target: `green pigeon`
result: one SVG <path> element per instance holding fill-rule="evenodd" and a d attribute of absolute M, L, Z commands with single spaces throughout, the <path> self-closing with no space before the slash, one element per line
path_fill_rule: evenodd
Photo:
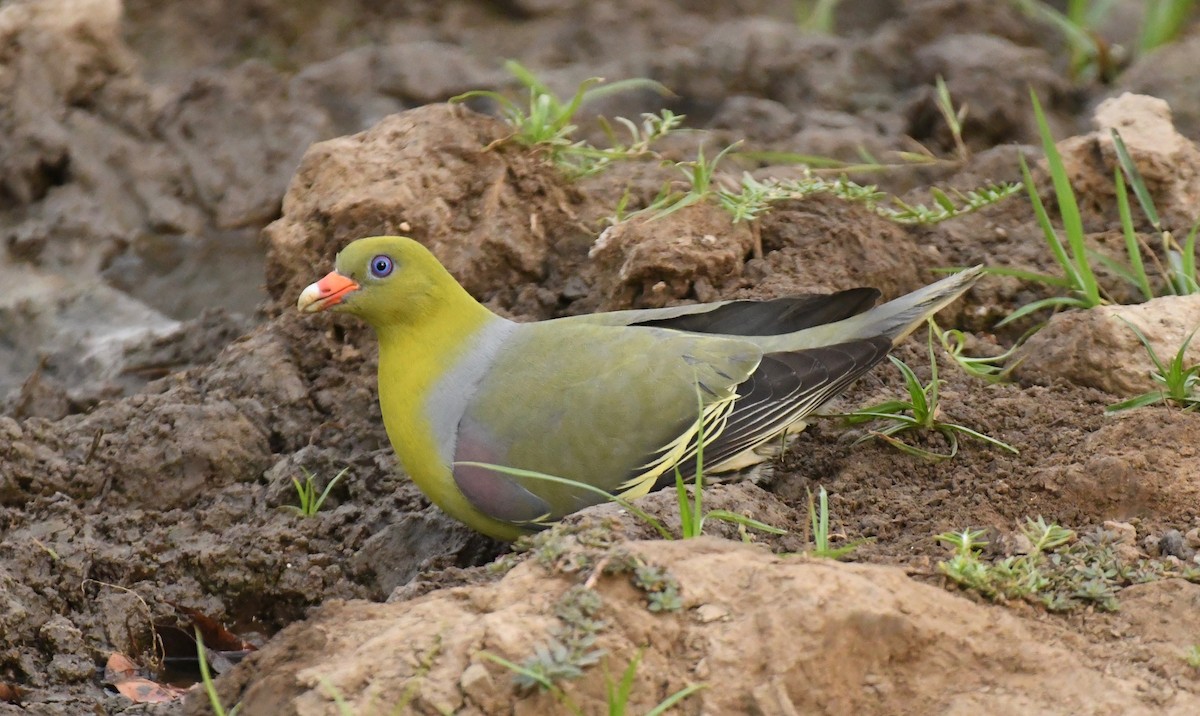
<path fill-rule="evenodd" d="M 885 358 L 894 344 L 969 288 L 983 272 L 982 266 L 967 270 L 875 308 L 880 292 L 870 288 L 763 301 L 737 300 L 654 309 L 617 311 L 520 324 L 496 315 L 469 295 L 425 247 L 408 237 L 383 236 L 354 240 L 336 256 L 335 270 L 302 291 L 297 306 L 303 313 L 330 310 L 353 314 L 373 327 L 379 342 L 378 392 L 386 432 L 403 468 L 425 494 L 445 512 L 483 534 L 509 541 L 605 499 L 584 488 L 496 470 L 496 466 L 553 475 L 629 500 L 673 480 L 676 466 L 688 478 L 694 473 L 697 437 L 702 434 L 704 474 L 743 469 L 767 459 L 779 436 L 803 427 L 803 419 Z"/>

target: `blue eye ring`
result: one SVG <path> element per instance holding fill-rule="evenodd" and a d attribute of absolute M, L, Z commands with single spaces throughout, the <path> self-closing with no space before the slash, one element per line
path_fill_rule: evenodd
<path fill-rule="evenodd" d="M 394 269 L 394 263 L 391 257 L 384 255 L 378 255 L 370 260 L 369 268 L 371 275 L 377 278 L 385 278 L 391 274 Z"/>

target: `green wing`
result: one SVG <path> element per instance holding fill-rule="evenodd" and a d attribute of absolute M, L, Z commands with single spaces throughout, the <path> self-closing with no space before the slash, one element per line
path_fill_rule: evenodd
<path fill-rule="evenodd" d="M 706 441 L 720 433 L 738 395 L 735 389 L 754 372 L 763 355 L 752 343 L 730 338 L 698 335 L 653 328 L 629 328 L 550 322 L 522 325 L 496 357 L 488 373 L 483 377 L 459 426 L 454 462 L 474 461 L 539 472 L 566 478 L 630 498 L 644 494 L 689 450 L 701 412 L 705 417 Z M 530 478 L 501 475 L 490 470 L 458 465 L 453 469 L 458 486 L 477 507 L 495 517 L 519 523 L 553 520 L 603 499 L 589 491 Z"/>

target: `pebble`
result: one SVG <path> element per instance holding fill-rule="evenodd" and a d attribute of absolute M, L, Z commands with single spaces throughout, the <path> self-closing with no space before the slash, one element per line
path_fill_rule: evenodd
<path fill-rule="evenodd" d="M 702 604 L 695 609 L 695 615 L 698 621 L 702 623 L 707 623 L 727 619 L 729 615 L 729 611 L 724 607 L 716 604 Z"/>
<path fill-rule="evenodd" d="M 465 669 L 460 677 L 460 687 L 465 694 L 477 703 L 484 703 L 488 695 L 494 692 L 494 682 L 489 671 L 482 664 L 473 663 Z"/>
<path fill-rule="evenodd" d="M 1137 539 L 1137 533 L 1136 529 L 1133 525 L 1126 522 L 1114 521 L 1110 521 L 1103 522 L 1103 529 L 1108 532 L 1116 536 L 1118 544 L 1131 545 L 1136 545 Z"/>
<path fill-rule="evenodd" d="M 1183 535 L 1177 530 L 1172 529 L 1165 532 L 1161 538 L 1160 547 L 1163 554 L 1173 556 L 1185 561 L 1190 560 L 1196 551 L 1187 544 Z"/>

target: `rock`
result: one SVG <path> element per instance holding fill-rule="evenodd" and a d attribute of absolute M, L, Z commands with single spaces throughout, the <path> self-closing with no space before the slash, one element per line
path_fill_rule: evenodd
<path fill-rule="evenodd" d="M 269 288 L 280 310 L 293 308 L 298 292 L 329 269 L 338 250 L 352 240 L 370 235 L 397 234 L 409 235 L 429 247 L 457 279 L 478 298 L 486 300 L 518 283 L 543 277 L 550 237 L 566 235 L 571 193 L 556 169 L 522 146 L 496 142 L 511 134 L 506 124 L 457 105 L 438 104 L 390 116 L 366 132 L 315 144 L 307 151 L 284 200 L 282 217 L 267 227 Z"/>
<path fill-rule="evenodd" d="M 213 215 L 217 229 L 259 228 L 278 215 L 284 191 L 308 145 L 334 134 L 326 114 L 314 111 L 290 96 L 287 79 L 263 62 L 246 62 L 232 71 L 204 73 L 194 79 L 161 113 L 156 125 L 171 147 L 185 160 L 199 198 Z"/>
<path fill-rule="evenodd" d="M 1184 561 L 1188 561 L 1195 555 L 1195 550 L 1189 546 L 1181 533 L 1177 530 L 1168 530 L 1160 537 L 1160 548 L 1163 554 L 1175 557 Z"/>
<path fill-rule="evenodd" d="M 1104 390 L 1115 395 L 1129 397 L 1160 388 L 1150 377 L 1154 365 L 1136 335 L 1121 319 L 1135 325 L 1147 338 L 1161 361 L 1166 362 L 1172 359 L 1184 341 L 1200 324 L 1200 295 L 1160 297 L 1139 305 L 1121 306 L 1104 306 L 1082 311 L 1059 312 L 1025 343 L 1016 358 L 1017 364 L 1014 374 L 1024 383 L 1047 383 L 1057 379 Z M 1185 366 L 1200 363 L 1200 339 L 1192 341 L 1185 355 Z"/>
<path fill-rule="evenodd" d="M 1111 533 L 1116 536 L 1119 544 L 1126 545 L 1135 545 L 1137 540 L 1137 533 L 1135 527 L 1127 522 L 1122 522 L 1110 520 L 1103 523 L 1103 529 L 1107 532 Z"/>
<path fill-rule="evenodd" d="M 464 694 L 469 698 L 478 703 L 485 702 L 495 690 L 494 680 L 486 667 L 479 663 L 472 663 L 463 672 L 459 684 Z"/>
<path fill-rule="evenodd" d="M 1087 199 L 1080 205 L 1085 214 L 1090 211 L 1111 218 L 1116 218 L 1114 171 L 1118 164 L 1111 132 L 1113 128 L 1119 132 L 1166 225 L 1185 234 L 1195 219 L 1195 207 L 1200 201 L 1200 148 L 1172 125 L 1171 110 L 1167 102 L 1156 97 L 1126 93 L 1103 101 L 1096 109 L 1093 120 L 1097 130 L 1089 134 L 1064 139 L 1057 144 L 1075 193 Z M 1131 191 L 1130 199 L 1137 222 L 1142 216 Z"/>
<path fill-rule="evenodd" d="M 1128 92 L 1160 98 L 1169 104 L 1172 109 L 1176 126 L 1183 135 L 1195 138 L 1200 137 L 1200 87 L 1195 83 L 1173 80 L 1193 71 L 1200 63 L 1200 35 L 1191 33 L 1145 54 L 1139 54 L 1132 65 L 1117 77 L 1114 83 L 1113 96 Z"/>
<path fill-rule="evenodd" d="M 1030 87 L 1034 88 L 1045 103 L 1051 104 L 1056 96 L 1065 94 L 1069 89 L 1061 74 L 1054 70 L 1049 56 L 1044 49 L 1020 45 L 1010 40 L 990 34 L 949 34 L 919 49 L 916 54 L 913 73 L 930 86 L 938 75 L 944 78 L 955 105 L 970 107 L 964 121 L 964 137 L 987 147 L 1004 142 L 1018 141 L 1036 144 L 1037 135 L 1028 101 Z M 934 126 L 942 145 L 952 149 L 953 142 L 934 103 L 934 92 L 928 91 L 909 112 L 911 125 L 906 133 L 919 139 L 929 136 Z M 1012 71 L 996 76 L 995 67 L 1012 67 Z"/>
<path fill-rule="evenodd" d="M 726 211 L 710 202 L 702 201 L 659 218 L 652 214 L 635 217 L 610 227 L 601 234 L 589 252 L 598 287 L 607 298 L 603 311 L 633 307 L 659 307 L 690 297 L 698 298 L 696 284 L 703 279 L 711 283 L 741 274 L 743 263 L 751 250 L 753 238 L 746 223 L 734 224 Z"/>

